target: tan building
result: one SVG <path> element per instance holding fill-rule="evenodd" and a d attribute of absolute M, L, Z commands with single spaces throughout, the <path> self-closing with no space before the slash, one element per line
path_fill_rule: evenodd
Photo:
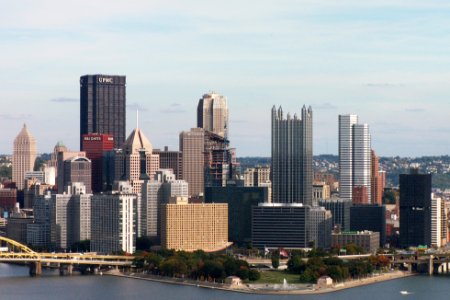
<path fill-rule="evenodd" d="M 197 127 L 214 133 L 223 137 L 228 137 L 228 110 L 227 101 L 226 97 L 225 97 L 213 92 L 202 95 L 204 96 L 199 100 L 197 111 Z"/>
<path fill-rule="evenodd" d="M 331 198 L 330 186 L 328 185 L 324 182 L 314 182 L 313 185 L 313 200 L 319 200 L 321 199 L 326 200 Z"/>
<path fill-rule="evenodd" d="M 36 158 L 37 154 L 36 145 L 36 141 L 35 139 L 28 130 L 25 124 L 24 125 L 18 136 L 14 139 L 12 162 L 12 180 L 16 183 L 18 190 L 23 190 L 24 184 L 25 172 L 29 171 L 33 171 Z"/>
<path fill-rule="evenodd" d="M 379 164 L 379 157 L 376 155 L 374 150 L 371 150 L 371 194 L 372 192 L 371 199 L 373 204 L 383 205 L 382 204 L 382 200 L 384 189 L 384 185 L 382 175 L 380 175 Z"/>
<path fill-rule="evenodd" d="M 184 131 L 180 133 L 180 139 L 179 146 L 182 153 L 182 176 L 183 180 L 187 181 L 189 185 L 189 196 L 196 196 L 204 194 L 204 170 L 205 164 L 204 160 L 205 138 L 205 131 L 201 128 L 193 128 L 189 131 Z"/>
<path fill-rule="evenodd" d="M 153 178 L 159 168 L 159 154 L 153 154 L 153 149 L 152 145 L 148 139 L 139 128 L 135 128 L 125 142 L 122 152 L 117 153 L 115 164 L 117 178 L 115 180 L 121 180 L 125 179 L 130 181 L 133 187 L 133 193 L 140 193 L 142 188 L 143 180 L 140 179 L 141 175 L 141 151 L 145 156 L 145 161 L 146 173 L 149 178 Z"/>
<path fill-rule="evenodd" d="M 270 186 L 271 181 L 270 180 L 270 166 L 258 166 L 254 168 L 247 168 L 244 173 L 244 186 L 252 187 L 253 186 Z"/>
<path fill-rule="evenodd" d="M 359 231 L 357 232 L 348 232 L 332 233 L 332 247 L 338 247 L 343 248 L 349 244 L 354 244 L 360 247 L 367 253 L 375 253 L 379 247 L 380 241 L 380 232 L 364 231 Z"/>
<path fill-rule="evenodd" d="M 188 204 L 186 198 L 180 197 L 171 201 L 172 203 L 162 205 L 161 212 L 161 244 L 162 248 L 189 251 L 202 250 L 206 252 L 212 252 L 222 250 L 228 246 L 228 204 Z"/>

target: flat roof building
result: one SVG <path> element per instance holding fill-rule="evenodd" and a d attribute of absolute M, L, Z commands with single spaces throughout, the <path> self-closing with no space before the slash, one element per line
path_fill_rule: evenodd
<path fill-rule="evenodd" d="M 189 251 L 202 250 L 206 252 L 213 252 L 223 250 L 229 245 L 228 240 L 228 205 L 223 203 L 201 204 L 187 204 L 187 198 L 180 198 L 169 204 L 163 204 L 161 208 L 161 244 L 162 248 Z"/>

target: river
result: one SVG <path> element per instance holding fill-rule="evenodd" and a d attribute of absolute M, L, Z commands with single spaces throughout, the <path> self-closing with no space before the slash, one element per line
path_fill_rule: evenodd
<path fill-rule="evenodd" d="M 362 299 L 366 300 L 415 299 L 450 299 L 450 277 L 441 277 L 415 276 L 344 290 L 328 294 L 311 296 L 307 295 L 252 295 L 186 286 L 182 286 L 109 276 L 59 276 L 57 271 L 44 271 L 43 276 L 32 278 L 28 276 L 28 268 L 16 265 L 0 264 L 0 300 L 19 299 L 35 299 L 39 300 L 66 299 L 97 299 L 119 300 L 130 299 L 175 299 L 192 300 L 200 299 L 204 300 L 211 299 L 218 300 L 257 299 L 268 300 L 277 299 L 284 300 L 297 299 L 314 300 L 331 299 L 335 300 Z M 400 292 L 406 290 L 412 294 L 401 295 Z"/>

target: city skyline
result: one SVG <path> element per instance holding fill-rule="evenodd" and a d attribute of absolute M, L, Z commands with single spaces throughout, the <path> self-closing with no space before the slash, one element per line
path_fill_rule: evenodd
<path fill-rule="evenodd" d="M 320 1 L 283 1 L 279 3 L 262 2 L 256 7 L 250 3 L 227 2 L 215 5 L 197 1 L 189 3 L 178 1 L 168 4 L 158 1 L 136 1 L 127 4 L 102 1 L 64 4 L 48 0 L 25 4 L 5 3 L 0 24 L 2 67 L 4 71 L 1 75 L 2 103 L 9 106 L 0 113 L 0 125 L 4 133 L 0 147 L 0 153 L 11 154 L 14 135 L 25 122 L 34 133 L 39 153 L 49 153 L 60 139 L 71 149 L 78 150 L 79 77 L 85 74 L 121 74 L 127 76 L 127 135 L 136 123 L 135 110 L 140 108 L 141 126 L 157 148 L 178 149 L 178 136 L 181 131 L 195 126 L 198 95 L 213 90 L 227 97 L 230 113 L 230 141 L 239 156 L 270 156 L 270 121 L 266 113 L 273 103 L 280 103 L 288 111 L 298 111 L 302 103 L 310 103 L 315 113 L 314 154 L 338 153 L 338 115 L 350 113 L 358 115 L 372 126 L 373 147 L 380 156 L 414 156 L 447 154 L 450 132 L 446 122 L 450 105 L 447 99 L 450 57 L 449 21 L 446 17 L 450 11 L 450 6 L 439 2 L 423 3 L 416 1 L 344 1 L 338 5 Z M 157 127 L 164 122 L 166 126 L 161 130 Z"/>

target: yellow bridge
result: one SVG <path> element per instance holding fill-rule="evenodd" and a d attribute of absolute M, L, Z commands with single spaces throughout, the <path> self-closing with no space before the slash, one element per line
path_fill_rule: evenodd
<path fill-rule="evenodd" d="M 42 272 L 42 265 L 47 266 L 59 267 L 62 272 L 64 267 L 70 275 L 73 269 L 74 265 L 87 265 L 99 267 L 104 266 L 113 266 L 117 267 L 122 266 L 126 267 L 131 266 L 135 256 L 103 255 L 98 255 L 94 253 L 39 253 L 34 251 L 28 247 L 11 239 L 4 237 L 0 237 L 1 250 L 8 250 L 6 251 L 0 251 L 0 262 L 29 263 L 30 267 L 30 275 L 40 275 Z"/>

